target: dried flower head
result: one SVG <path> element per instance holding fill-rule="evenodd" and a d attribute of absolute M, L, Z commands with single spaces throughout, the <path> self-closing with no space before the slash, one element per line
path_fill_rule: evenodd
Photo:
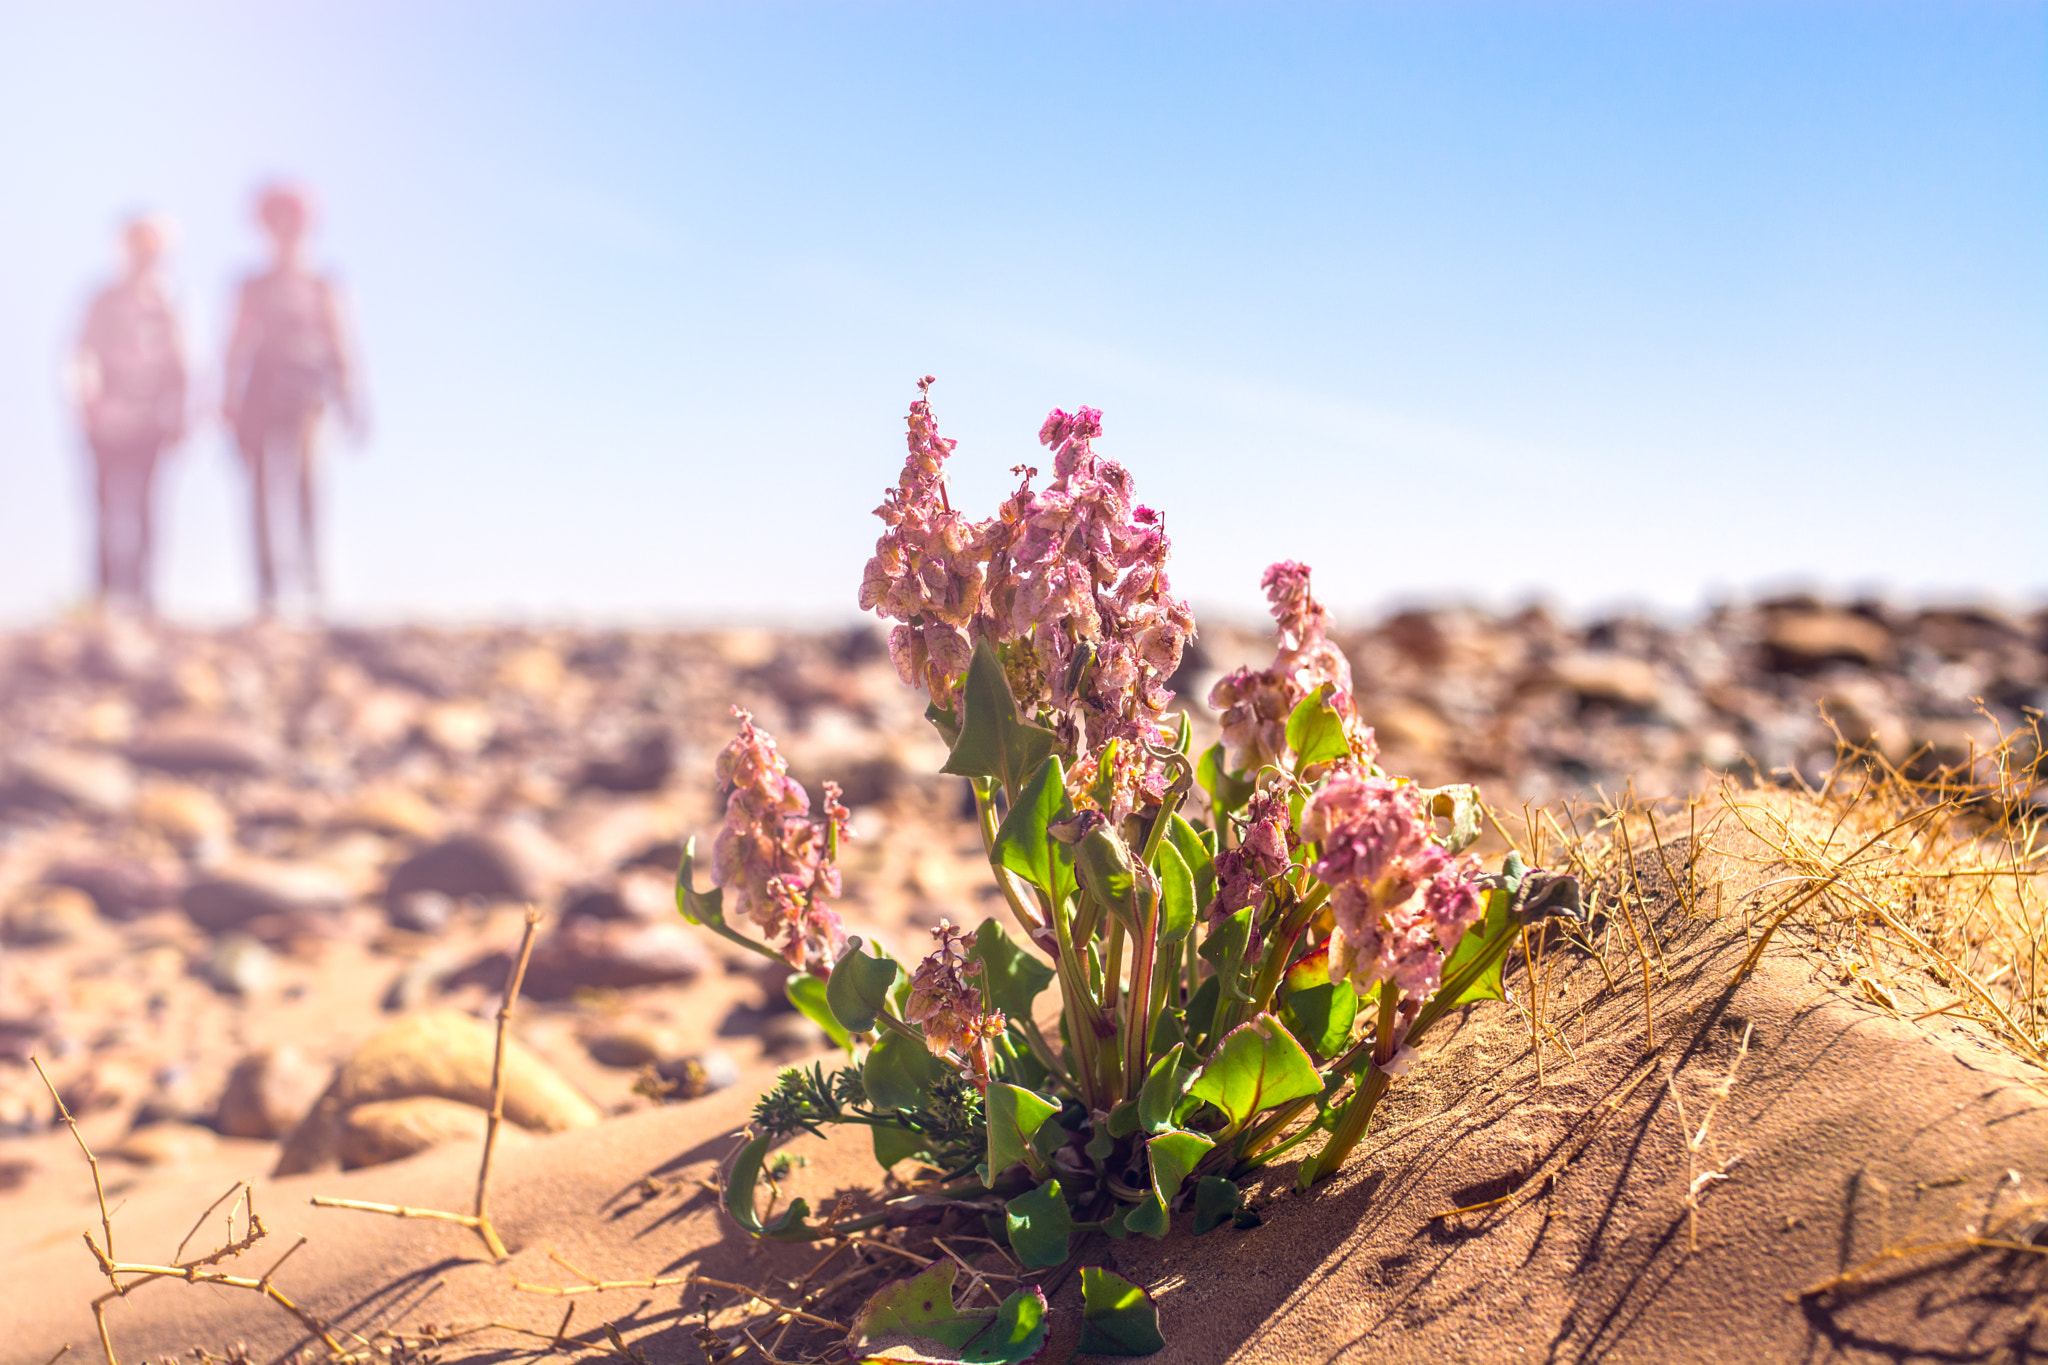
<path fill-rule="evenodd" d="M 904 1009 L 904 1020 L 921 1028 L 929 1051 L 937 1057 L 956 1052 L 972 1069 L 980 1086 L 985 1087 L 988 1079 L 988 1042 L 1001 1035 L 1007 1022 L 1002 1012 L 986 1005 L 976 978 L 982 975 L 983 963 L 968 956 L 968 935 L 957 930 L 945 919 L 932 931 L 936 946 L 914 971 Z"/>
<path fill-rule="evenodd" d="M 1255 792 L 1248 803 L 1237 845 L 1219 854 L 1214 861 L 1219 890 L 1211 912 L 1216 918 L 1259 903 L 1269 880 L 1284 871 L 1290 864 L 1289 810 L 1285 792 L 1263 790 Z"/>
<path fill-rule="evenodd" d="M 716 760 L 716 774 L 727 795 L 726 817 L 712 849 L 712 877 L 731 898 L 731 909 L 753 921 L 771 941 L 781 936 L 781 953 L 793 967 L 826 971 L 845 941 L 840 919 L 828 903 L 842 891 L 837 856 L 840 843 L 851 834 L 837 784 L 826 782 L 823 819 L 812 819 L 810 798 L 792 777 L 771 736 L 755 727 L 749 712 L 733 707 L 740 731 Z"/>

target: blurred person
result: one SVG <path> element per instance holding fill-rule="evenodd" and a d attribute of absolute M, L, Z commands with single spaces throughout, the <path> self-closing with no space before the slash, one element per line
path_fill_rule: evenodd
<path fill-rule="evenodd" d="M 316 438 L 324 411 L 331 401 L 351 434 L 361 439 L 364 424 L 341 307 L 334 284 L 307 266 L 303 253 L 312 215 L 309 198 L 298 188 L 272 184 L 257 195 L 256 219 L 273 247 L 269 268 L 243 281 L 225 367 L 223 413 L 250 479 L 259 607 L 265 617 L 276 612 L 282 563 L 316 610 L 322 598 L 317 545 Z"/>
<path fill-rule="evenodd" d="M 97 526 L 97 597 L 103 605 L 123 604 L 153 614 L 154 484 L 159 459 L 186 431 L 188 377 L 178 324 L 157 271 L 168 242 L 164 222 L 140 215 L 123 224 L 121 234 L 125 264 L 123 276 L 93 297 L 80 335 L 71 372 L 74 395 L 94 461 Z"/>

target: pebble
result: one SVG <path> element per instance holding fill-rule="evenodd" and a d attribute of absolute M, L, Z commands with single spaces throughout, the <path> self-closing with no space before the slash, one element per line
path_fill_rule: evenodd
<path fill-rule="evenodd" d="M 129 747 L 128 754 L 135 763 L 177 775 L 212 773 L 233 776 L 254 776 L 270 772 L 276 763 L 274 747 L 261 737 L 239 729 L 208 722 L 187 722 L 166 726 L 149 732 Z"/>
<path fill-rule="evenodd" d="M 441 933 L 453 919 L 455 900 L 441 891 L 421 890 L 402 894 L 388 902 L 386 909 L 388 922 L 394 927 L 408 932 L 431 935 Z"/>
<path fill-rule="evenodd" d="M 135 816 L 144 827 L 152 829 L 184 848 L 221 850 L 232 837 L 235 826 L 233 817 L 217 798 L 203 788 L 187 783 L 172 781 L 158 781 L 145 784 L 136 803 Z"/>
<path fill-rule="evenodd" d="M 74 887 L 36 884 L 18 893 L 0 916 L 0 941 L 23 947 L 53 946 L 71 942 L 91 932 L 98 922 L 97 909 L 91 897 Z"/>
<path fill-rule="evenodd" d="M 1875 668 L 1888 662 L 1892 651 L 1891 635 L 1884 625 L 1863 615 L 1841 610 L 1826 609 L 1783 612 L 1771 617 L 1764 632 L 1765 662 L 1775 672 L 1808 673 L 1835 662 Z"/>
<path fill-rule="evenodd" d="M 182 1164 L 205 1155 L 218 1145 L 218 1135 L 209 1129 L 193 1124 L 161 1120 L 135 1128 L 110 1150 L 109 1155 L 137 1165 L 153 1166 Z"/>
<path fill-rule="evenodd" d="M 125 813 L 135 801 L 137 783 L 131 767 L 119 756 L 111 753 L 34 746 L 14 755 L 6 785 L 11 797 L 0 797 L 0 804 L 70 806 L 88 814 L 111 817 Z"/>
<path fill-rule="evenodd" d="M 338 1157 L 343 1170 L 389 1163 L 453 1141 L 482 1141 L 489 1121 L 485 1109 L 432 1095 L 363 1104 L 349 1111 L 343 1120 L 338 1143 Z"/>
<path fill-rule="evenodd" d="M 388 907 L 401 897 L 418 891 L 431 891 L 454 897 L 472 896 L 490 899 L 522 900 L 531 898 L 533 886 L 518 860 L 501 839 L 475 833 L 457 835 L 417 852 L 394 869 L 387 884 L 385 899 Z"/>
<path fill-rule="evenodd" d="M 180 898 L 181 907 L 196 926 L 213 933 L 247 928 L 255 932 L 254 920 L 268 919 L 265 936 L 277 937 L 312 929 L 344 908 L 351 898 L 348 879 L 333 869 L 315 863 L 248 861 L 191 884 Z"/>
<path fill-rule="evenodd" d="M 215 1107 L 212 1124 L 225 1136 L 255 1139 L 275 1139 L 290 1131 L 309 1113 L 329 1080 L 329 1069 L 311 1062 L 296 1048 L 288 1044 L 252 1052 L 235 1063 Z"/>
<path fill-rule="evenodd" d="M 219 992 L 248 998 L 266 991 L 274 981 L 276 973 L 276 957 L 262 941 L 247 935 L 232 932 L 222 938 L 202 962 L 200 975 Z"/>
<path fill-rule="evenodd" d="M 46 868 L 41 878 L 45 883 L 75 887 L 90 896 L 103 917 L 121 921 L 133 920 L 154 911 L 178 904 L 183 888 L 182 876 L 172 866 L 109 852 L 88 860 L 63 861 Z"/>
<path fill-rule="evenodd" d="M 575 918 L 563 921 L 536 946 L 525 986 L 535 999 L 561 999 L 583 989 L 622 989 L 695 980 L 704 972 L 707 962 L 700 932 L 680 922 L 652 923 Z"/>
<path fill-rule="evenodd" d="M 579 778 L 579 785 L 617 792 L 647 792 L 659 790 L 668 782 L 675 768 L 672 742 L 666 733 L 650 733 L 639 738 L 621 754 L 588 760 Z"/>

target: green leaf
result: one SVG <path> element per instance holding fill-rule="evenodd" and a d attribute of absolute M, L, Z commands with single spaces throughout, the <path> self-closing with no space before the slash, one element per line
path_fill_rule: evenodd
<path fill-rule="evenodd" d="M 1088 831 L 1077 846 L 1075 859 L 1080 881 L 1096 902 L 1117 915 L 1133 933 L 1137 928 L 1136 879 L 1131 852 L 1121 837 L 1104 825 Z"/>
<path fill-rule="evenodd" d="M 1057 739 L 1051 730 L 1021 720 L 1006 674 L 992 646 L 985 639 L 978 642 L 959 696 L 962 714 L 959 735 L 941 772 L 968 777 L 997 778 L 1014 799 L 1027 779 L 1052 754 Z"/>
<path fill-rule="evenodd" d="M 1225 750 L 1219 741 L 1204 752 L 1196 764 L 1196 781 L 1210 797 L 1212 808 L 1219 813 L 1233 811 L 1244 805 L 1256 788 L 1253 782 L 1232 774 L 1225 769 Z"/>
<path fill-rule="evenodd" d="M 871 957 L 862 952 L 862 940 L 856 935 L 848 939 L 846 948 L 835 965 L 826 984 L 826 1000 L 831 1013 L 851 1035 L 875 1031 L 877 1016 L 885 1012 L 890 993 L 904 975 L 899 964 L 885 954 Z"/>
<path fill-rule="evenodd" d="M 1223 1110 L 1229 1120 L 1228 1132 L 1234 1132 L 1257 1114 L 1279 1103 L 1320 1093 L 1323 1084 L 1311 1059 L 1285 1027 L 1270 1014 L 1261 1014 L 1232 1031 L 1224 1038 L 1189 1088 L 1190 1094 Z"/>
<path fill-rule="evenodd" d="M 1478 839 L 1485 810 L 1474 787 L 1469 784 L 1454 784 L 1423 791 L 1421 795 L 1430 814 L 1450 820 L 1450 830 L 1444 841 L 1445 847 L 1453 854 L 1459 853 Z"/>
<path fill-rule="evenodd" d="M 1170 840 L 1162 840 L 1155 854 L 1153 868 L 1159 880 L 1160 907 L 1158 942 L 1162 947 L 1182 942 L 1194 928 L 1196 908 L 1194 877 L 1187 863 Z"/>
<path fill-rule="evenodd" d="M 1305 990 L 1330 981 L 1328 944 L 1326 943 L 1299 957 L 1287 967 L 1283 980 L 1287 991 Z"/>
<path fill-rule="evenodd" d="M 1058 1265 L 1068 1257 L 1074 1222 L 1058 1181 L 1054 1179 L 1008 1201 L 1005 1207 L 1005 1226 L 1011 1247 L 1028 1270 Z"/>
<path fill-rule="evenodd" d="M 788 979 L 785 986 L 786 995 L 799 1012 L 816 1024 L 851 1057 L 854 1051 L 852 1036 L 833 1013 L 828 1000 L 826 982 L 808 973 L 794 973 Z"/>
<path fill-rule="evenodd" d="M 924 1134 L 908 1128 L 877 1124 L 870 1129 L 874 1154 L 878 1164 L 887 1169 L 904 1160 L 929 1157 L 928 1140 Z"/>
<path fill-rule="evenodd" d="M 1211 976 L 1202 981 L 1191 998 L 1186 1012 L 1185 1027 L 1190 1037 L 1203 1037 L 1213 1028 L 1220 1000 L 1219 977 Z"/>
<path fill-rule="evenodd" d="M 1170 1206 L 1182 1183 L 1198 1162 L 1215 1144 L 1211 1138 L 1193 1132 L 1169 1131 L 1147 1140 L 1147 1151 L 1153 1182 L 1151 1196 L 1131 1212 L 1126 1221 L 1128 1230 L 1158 1239 L 1163 1238 L 1170 1229 Z"/>
<path fill-rule="evenodd" d="M 1021 1365 L 1038 1357 L 1045 1343 L 1045 1298 L 1034 1285 L 1013 1292 L 996 1310 L 960 1308 L 953 1302 L 957 1263 L 946 1257 L 913 1277 L 886 1285 L 856 1315 L 848 1341 L 850 1353 L 858 1361 L 910 1362 L 925 1365 Z"/>
<path fill-rule="evenodd" d="M 1161 1133 L 1171 1126 L 1173 1113 L 1187 1090 L 1193 1071 L 1183 1065 L 1185 1046 L 1177 1044 L 1152 1065 L 1141 1087 L 1137 1102 L 1138 1125 L 1148 1133 Z"/>
<path fill-rule="evenodd" d="M 918 1109 L 926 1102 L 934 1085 L 943 1077 L 944 1068 L 922 1043 L 892 1030 L 883 1034 L 869 1051 L 862 1068 L 862 1082 L 871 1104 L 883 1112 Z"/>
<path fill-rule="evenodd" d="M 993 1003 L 1012 1021 L 1030 1021 L 1034 1000 L 1056 976 L 1055 969 L 1016 945 L 1007 935 L 999 922 L 992 918 L 983 921 L 977 930 L 967 956 L 984 964 L 982 977 Z"/>
<path fill-rule="evenodd" d="M 1122 1138 L 1138 1130 L 1139 1125 L 1137 1101 L 1126 1099 L 1114 1104 L 1102 1126 L 1111 1138 Z"/>
<path fill-rule="evenodd" d="M 993 852 L 995 861 L 1047 894 L 1056 904 L 1073 893 L 1076 884 L 1071 847 L 1049 836 L 1049 826 L 1073 813 L 1064 785 L 1064 770 L 1059 756 L 1053 755 L 1033 773 L 1006 814 L 996 834 Z"/>
<path fill-rule="evenodd" d="M 1164 1349 L 1166 1343 L 1159 1330 L 1156 1306 L 1148 1292 L 1106 1269 L 1086 1265 L 1081 1270 L 1084 1304 L 1082 1333 L 1078 1349 L 1081 1353 L 1132 1356 L 1150 1355 Z"/>
<path fill-rule="evenodd" d="M 1176 813 L 1166 832 L 1166 841 L 1171 843 L 1193 876 L 1195 899 L 1198 911 L 1206 908 L 1216 897 L 1216 881 L 1213 850 L 1203 836 L 1183 817 Z"/>
<path fill-rule="evenodd" d="M 1235 1219 L 1243 1201 L 1243 1190 L 1233 1182 L 1220 1176 L 1205 1176 L 1197 1184 L 1193 1233 L 1199 1236 Z"/>
<path fill-rule="evenodd" d="M 1292 1034 L 1313 1054 L 1325 1058 L 1337 1057 L 1348 1045 L 1358 1009 L 1358 996 L 1349 983 L 1325 981 L 1319 984 L 1289 991 L 1282 1005 L 1281 1016 Z"/>
<path fill-rule="evenodd" d="M 1247 906 L 1213 924 L 1200 950 L 1200 956 L 1216 968 L 1215 978 L 1224 998 L 1242 1003 L 1250 1001 L 1250 997 L 1242 988 L 1239 978 L 1248 947 L 1255 907 Z"/>
<path fill-rule="evenodd" d="M 1033 1146 L 1033 1140 L 1041 1126 L 1060 1112 L 1061 1105 L 1035 1093 L 1007 1083 L 990 1083 L 985 1098 L 988 1137 L 987 1150 L 989 1174 L 992 1179 L 1019 1162 L 1025 1163 L 1037 1178 L 1043 1179 L 1047 1171 L 1046 1163 Z"/>
<path fill-rule="evenodd" d="M 821 1230 L 807 1226 L 808 1203 L 800 1198 L 792 1200 L 783 1213 L 765 1224 L 755 1211 L 754 1193 L 772 1139 L 765 1133 L 748 1140 L 736 1154 L 725 1184 L 724 1200 L 728 1212 L 743 1229 L 754 1236 L 781 1241 L 811 1241 L 821 1235 Z"/>
<path fill-rule="evenodd" d="M 924 717 L 933 724 L 950 750 L 958 739 L 960 727 L 957 711 L 947 708 L 941 708 L 935 703 L 928 703 Z"/>
<path fill-rule="evenodd" d="M 1486 891 L 1486 907 L 1480 923 L 1470 926 L 1444 961 L 1441 978 L 1444 985 L 1429 1003 L 1434 1006 L 1444 995 L 1444 988 L 1454 987 L 1466 968 L 1514 936 L 1518 928 L 1510 912 L 1511 893 L 1503 888 Z M 1489 967 L 1451 998 L 1444 998 L 1442 1008 L 1452 1008 L 1479 1000 L 1499 1000 L 1505 998 L 1501 974 L 1507 955 L 1501 952 Z"/>
<path fill-rule="evenodd" d="M 1288 719 L 1285 732 L 1286 745 L 1296 755 L 1297 771 L 1351 754 L 1342 718 L 1331 703 L 1337 684 L 1327 682 L 1296 705 Z"/>

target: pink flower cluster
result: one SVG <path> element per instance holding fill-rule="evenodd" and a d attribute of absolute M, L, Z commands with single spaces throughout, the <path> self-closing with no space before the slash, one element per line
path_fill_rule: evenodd
<path fill-rule="evenodd" d="M 1476 859 L 1454 858 L 1433 838 L 1432 823 L 1416 787 L 1344 768 L 1335 772 L 1304 806 L 1301 837 L 1320 842 L 1320 855 L 1312 870 L 1332 891 L 1330 902 L 1336 927 L 1330 945 L 1331 976 L 1361 984 L 1394 981 L 1408 1010 L 1418 1007 L 1440 986 L 1442 963 L 1482 912 Z"/>
<path fill-rule="evenodd" d="M 1260 902 L 1267 882 L 1290 866 L 1289 808 L 1285 791 L 1262 790 L 1254 793 L 1248 803 L 1238 844 L 1216 856 L 1215 869 L 1219 888 L 1211 913 L 1220 917 Z"/>
<path fill-rule="evenodd" d="M 891 633 L 891 652 L 902 678 L 948 706 L 978 638 L 1005 645 L 1028 640 L 1030 649 L 1005 651 L 1011 686 L 1026 711 L 1048 706 L 1058 717 L 1071 759 L 1084 759 L 1114 739 L 1136 740 L 1118 762 L 1145 764 L 1143 744 L 1160 741 L 1159 714 L 1172 695 L 1164 688 L 1195 628 L 1188 606 L 1172 595 L 1165 570 L 1171 547 L 1160 514 L 1135 502 L 1129 471 L 1095 454 L 1092 443 L 1102 430 L 1099 410 L 1052 411 L 1041 428 L 1040 441 L 1053 451 L 1053 480 L 1034 493 L 1035 469 L 1019 465 L 1020 487 L 992 519 L 976 523 L 963 518 L 948 501 L 942 466 L 955 444 L 939 436 L 930 410 L 928 376 L 909 412 L 909 459 L 878 513 L 887 526 L 864 573 L 860 605 L 901 622 Z"/>
<path fill-rule="evenodd" d="M 1208 703 L 1221 714 L 1227 768 L 1234 773 L 1248 774 L 1279 762 L 1285 750 L 1286 720 L 1302 699 L 1326 683 L 1335 684 L 1331 703 L 1343 718 L 1354 756 L 1368 763 L 1377 751 L 1371 729 L 1360 722 L 1352 694 L 1352 676 L 1342 649 L 1327 637 L 1333 618 L 1310 590 L 1310 567 L 1290 560 L 1270 565 L 1260 580 L 1280 632 L 1274 662 L 1264 670 L 1238 668 L 1213 686 Z"/>
<path fill-rule="evenodd" d="M 712 878 L 731 898 L 730 909 L 751 919 L 771 941 L 781 936 L 780 952 L 793 967 L 821 973 L 829 969 L 845 942 L 840 917 L 828 904 L 842 892 L 836 857 L 839 843 L 849 836 L 848 815 L 836 783 L 826 782 L 823 819 L 812 819 L 810 799 L 801 784 L 791 778 L 771 736 L 755 727 L 749 712 L 733 707 L 741 729 L 716 760 L 716 779 L 728 793 L 725 819 L 712 849 Z"/>
<path fill-rule="evenodd" d="M 985 1088 L 988 1076 L 987 1042 L 1001 1036 L 1007 1021 L 1000 1010 L 985 1006 L 982 993 L 974 979 L 982 975 L 983 963 L 968 958 L 968 937 L 944 920 L 932 932 L 937 945 L 914 971 L 904 1009 L 904 1020 L 922 1029 L 928 1050 L 937 1057 L 956 1051 L 974 1071 L 979 1085 Z"/>
<path fill-rule="evenodd" d="M 950 506 L 942 467 L 957 443 L 939 436 L 929 403 L 930 375 L 919 381 L 921 397 L 911 404 L 908 420 L 908 455 L 897 485 L 886 491 L 884 504 L 875 510 L 887 527 L 864 571 L 859 606 L 902 622 L 891 630 L 890 654 L 906 684 L 925 688 L 940 705 L 949 704 L 955 684 L 966 669 L 973 649 L 967 629 L 981 606 L 986 575 L 986 525 L 970 521 Z"/>

